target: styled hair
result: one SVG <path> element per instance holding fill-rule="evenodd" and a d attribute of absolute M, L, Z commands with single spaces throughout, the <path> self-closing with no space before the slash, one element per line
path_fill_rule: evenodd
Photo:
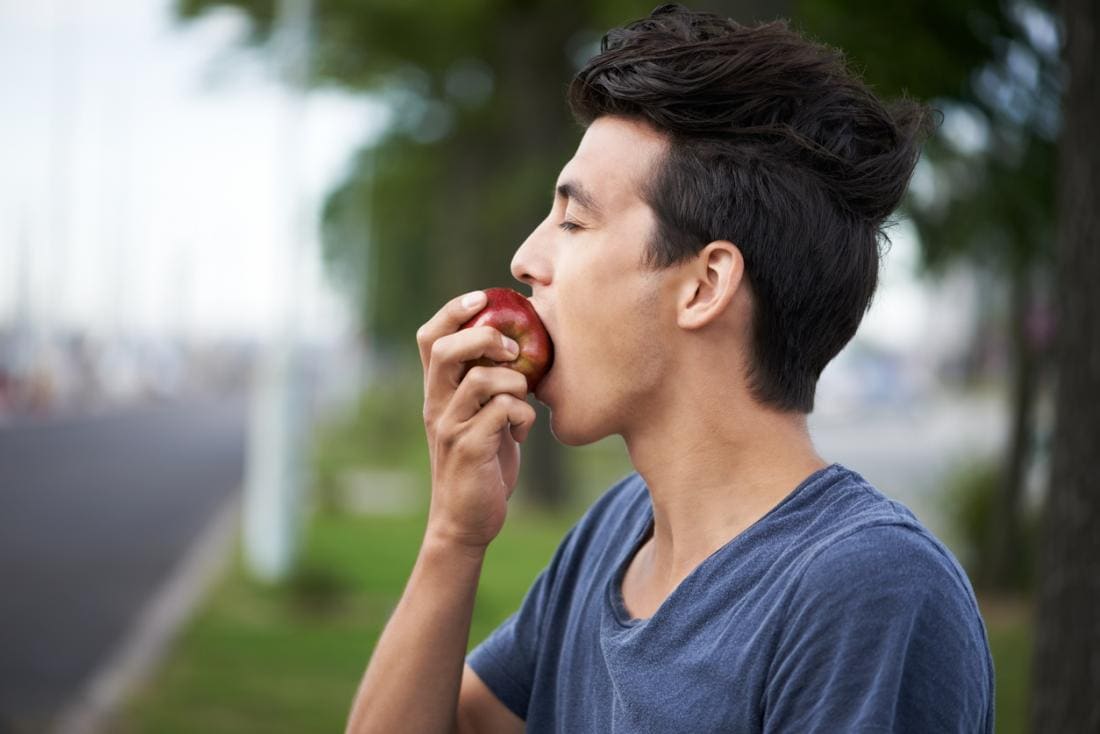
<path fill-rule="evenodd" d="M 670 4 L 657 7 L 649 17 L 609 31 L 602 39 L 600 52 L 577 73 L 569 88 L 569 104 L 577 121 L 586 127 L 599 116 L 611 115 L 644 120 L 669 137 L 669 151 L 642 193 L 659 223 L 642 262 L 653 269 L 666 268 L 692 257 L 713 240 L 729 240 L 742 251 L 753 304 L 752 338 L 747 375 L 753 399 L 782 411 L 812 412 L 819 373 L 854 335 L 872 299 L 878 279 L 879 247 L 888 218 L 901 201 L 925 138 L 933 131 L 935 111 L 909 99 L 885 105 L 848 67 L 842 52 L 806 39 L 779 21 L 749 27 L 719 16 Z"/>

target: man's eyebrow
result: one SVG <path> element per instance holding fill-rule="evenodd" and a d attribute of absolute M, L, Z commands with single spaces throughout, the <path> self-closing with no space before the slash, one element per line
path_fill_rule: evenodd
<path fill-rule="evenodd" d="M 568 181 L 556 185 L 556 192 L 557 196 L 574 201 L 581 207 L 592 213 L 597 215 L 601 213 L 601 209 L 595 198 L 580 182 Z"/>

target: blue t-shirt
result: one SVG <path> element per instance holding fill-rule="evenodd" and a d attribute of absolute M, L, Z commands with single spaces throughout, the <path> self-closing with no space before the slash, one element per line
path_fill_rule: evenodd
<path fill-rule="evenodd" d="M 632 619 L 623 602 L 620 585 L 628 561 L 651 530 L 652 508 L 647 487 L 635 472 L 611 488 L 567 534 L 548 566 L 536 579 L 519 609 L 466 658 L 494 694 L 534 732 L 613 734 L 743 732 L 993 732 L 993 668 L 985 631 L 968 578 L 951 553 L 901 504 L 886 498 L 857 473 L 835 463 L 808 477 L 774 509 L 706 559 L 672 593 L 648 620 Z"/>

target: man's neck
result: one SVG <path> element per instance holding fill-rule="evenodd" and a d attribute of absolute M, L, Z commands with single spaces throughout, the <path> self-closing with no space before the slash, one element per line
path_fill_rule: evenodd
<path fill-rule="evenodd" d="M 717 399 L 712 394 L 709 399 L 688 399 L 669 405 L 645 422 L 645 428 L 623 435 L 633 464 L 650 489 L 654 516 L 653 534 L 636 558 L 637 570 L 650 586 L 671 590 L 703 560 L 769 512 L 811 474 L 828 465 L 815 451 L 803 415 L 780 413 L 764 409 L 745 398 L 744 402 Z"/>

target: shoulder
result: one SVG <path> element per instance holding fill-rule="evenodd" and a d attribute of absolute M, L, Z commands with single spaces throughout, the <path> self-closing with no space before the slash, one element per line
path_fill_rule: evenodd
<path fill-rule="evenodd" d="M 777 721 L 802 721 L 783 730 L 813 729 L 801 725 L 815 717 L 852 723 L 851 731 L 873 721 L 885 730 L 991 731 L 993 670 L 986 632 L 969 581 L 949 551 L 920 525 L 901 520 L 860 524 L 818 546 L 799 573 L 792 575 L 770 674 L 769 699 Z M 846 708 L 840 704 L 854 691 L 876 692 L 862 700 L 876 702 L 862 708 Z M 807 698 L 806 687 L 820 691 L 820 696 Z M 829 685 L 840 688 L 830 696 Z"/>
<path fill-rule="evenodd" d="M 905 505 L 884 495 L 858 473 L 839 465 L 834 465 L 824 479 L 805 500 L 793 519 L 797 527 L 792 574 L 804 586 L 837 578 L 868 579 L 880 576 L 898 576 L 913 579 L 933 580 L 970 597 L 974 595 L 965 573 L 949 549 L 927 529 Z"/>
<path fill-rule="evenodd" d="M 916 674 L 921 680 L 905 680 L 915 690 L 929 685 L 928 675 L 955 682 L 959 690 L 969 690 L 977 695 L 991 696 L 992 665 L 986 632 L 971 585 L 953 555 L 923 527 L 907 522 L 861 524 L 819 549 L 792 583 L 781 635 L 788 650 L 815 651 L 836 662 L 847 654 L 862 660 L 895 661 L 905 677 Z"/>
<path fill-rule="evenodd" d="M 874 641 L 918 657 L 934 658 L 942 665 L 979 674 L 979 678 L 991 677 L 987 635 L 970 581 L 954 555 L 902 504 L 887 498 L 855 472 L 846 471 L 847 477 L 837 485 L 842 497 L 833 509 L 820 511 L 819 525 L 790 568 L 781 634 L 788 642 L 801 641 L 817 636 L 843 647 L 843 639 L 865 649 Z"/>
<path fill-rule="evenodd" d="M 923 592 L 930 588 L 947 587 L 969 598 L 972 594 L 968 580 L 955 558 L 945 546 L 921 526 L 904 518 L 878 518 L 845 529 L 816 546 L 804 559 L 801 583 L 805 588 L 840 579 L 850 580 L 895 579 L 904 582 L 902 586 L 915 592 Z"/>
<path fill-rule="evenodd" d="M 855 471 L 839 466 L 835 481 L 824 495 L 828 498 L 816 509 L 814 526 L 793 568 L 797 591 L 803 593 L 824 593 L 836 589 L 843 582 L 846 596 L 858 598 L 873 598 L 888 592 L 903 597 L 938 595 L 950 597 L 976 616 L 977 607 L 972 588 L 964 570 L 949 549 L 925 527 L 906 506 L 887 497 Z"/>
<path fill-rule="evenodd" d="M 924 529 L 905 522 L 860 525 L 821 548 L 806 562 L 793 590 L 792 607 L 811 605 L 818 616 L 831 613 L 854 621 L 879 616 L 899 625 L 906 620 L 931 626 L 929 631 L 957 643 L 972 647 L 984 638 L 984 630 L 973 591 L 965 574 L 952 554 Z"/>

